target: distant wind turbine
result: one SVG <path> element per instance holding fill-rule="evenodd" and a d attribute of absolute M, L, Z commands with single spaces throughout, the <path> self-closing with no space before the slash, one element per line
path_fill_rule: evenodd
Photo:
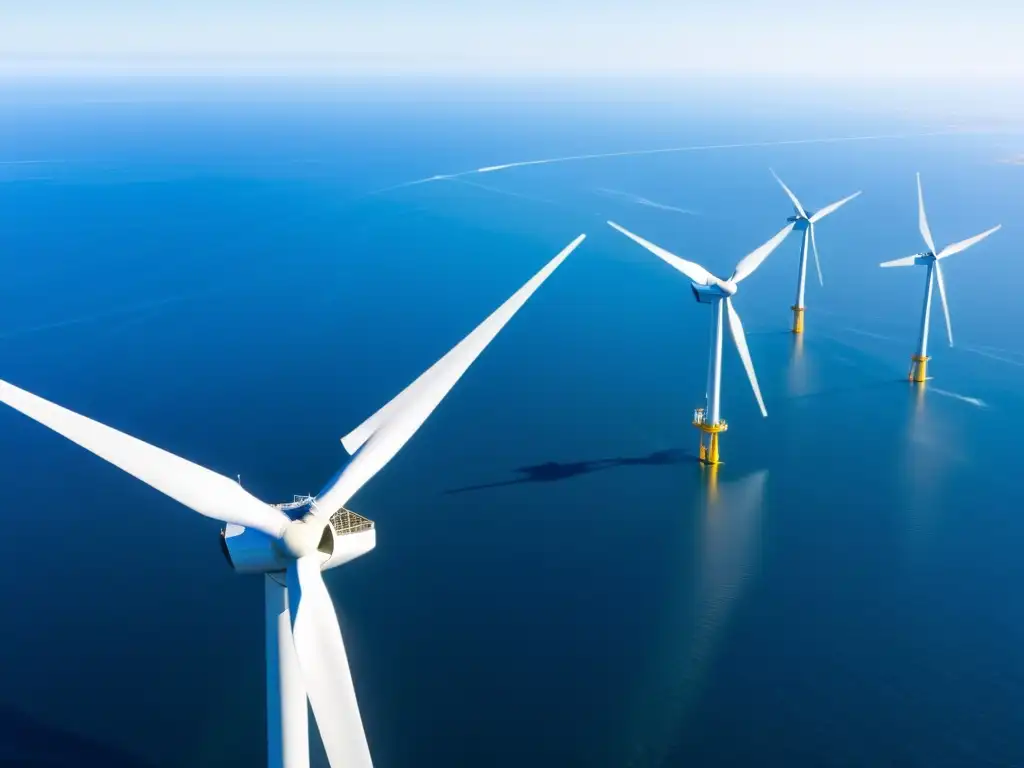
<path fill-rule="evenodd" d="M 861 194 L 861 190 L 815 212 L 807 211 L 786 184 L 770 169 L 772 174 L 790 199 L 794 207 L 795 215 L 786 219 L 795 224 L 794 228 L 803 233 L 800 255 L 796 301 L 791 308 L 794 313 L 792 332 L 804 333 L 805 291 L 808 245 L 812 248 L 817 272 L 819 279 L 819 284 L 824 286 L 816 242 L 814 225 L 821 220 Z"/>
<path fill-rule="evenodd" d="M 920 177 L 917 172 L 917 183 L 919 218 L 919 228 L 924 241 L 928 248 L 926 252 L 882 263 L 880 267 L 900 267 L 916 265 L 927 266 L 926 286 L 919 341 L 917 353 L 912 356 L 912 364 L 909 377 L 914 382 L 924 382 L 927 378 L 927 348 L 933 287 L 933 274 L 937 282 L 946 324 L 949 346 L 954 346 L 943 274 L 940 261 L 952 255 L 959 253 L 976 244 L 1001 228 L 1001 224 L 991 228 L 982 233 L 947 246 L 940 251 L 936 250 L 926 215 Z"/>
<path fill-rule="evenodd" d="M 738 284 L 751 275 L 778 246 L 793 229 L 796 224 L 790 223 L 764 244 L 740 260 L 731 276 L 726 280 L 719 279 L 698 264 L 684 260 L 609 220 L 608 224 L 654 254 L 689 278 L 694 296 L 698 302 L 712 305 L 712 339 L 708 369 L 706 409 L 695 410 L 693 425 L 701 430 L 700 461 L 712 465 L 720 463 L 718 443 L 718 435 L 727 429 L 727 423 L 720 418 L 720 400 L 723 323 L 726 315 L 731 334 L 763 416 L 767 414 L 759 388 L 740 319 L 732 303 L 732 297 L 737 293 Z M 710 437 L 706 447 L 704 440 L 705 433 Z"/>

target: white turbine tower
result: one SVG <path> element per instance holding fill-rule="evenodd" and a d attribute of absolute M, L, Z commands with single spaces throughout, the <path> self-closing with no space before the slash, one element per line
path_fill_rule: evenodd
<path fill-rule="evenodd" d="M 882 263 L 880 267 L 900 267 L 916 265 L 922 265 L 927 267 L 926 285 L 919 340 L 917 352 L 911 357 L 912 361 L 909 377 L 914 382 L 924 382 L 927 378 L 927 349 L 933 286 L 933 275 L 938 285 L 940 298 L 944 314 L 949 345 L 953 345 L 952 331 L 942 270 L 940 263 L 942 259 L 963 251 L 984 239 L 1001 228 L 1001 224 L 991 228 L 980 234 L 947 246 L 940 251 L 936 249 L 926 216 L 921 185 L 920 174 L 917 172 L 917 183 L 919 218 L 919 230 L 928 249 L 926 252 Z"/>
<path fill-rule="evenodd" d="M 694 296 L 698 302 L 712 304 L 711 344 L 707 382 L 706 409 L 695 410 L 693 425 L 701 430 L 700 461 L 712 465 L 720 464 L 718 435 L 727 429 L 727 423 L 720 418 L 720 393 L 724 314 L 728 319 L 729 329 L 763 416 L 767 415 L 759 388 L 740 319 L 731 302 L 740 282 L 751 275 L 778 246 L 793 229 L 796 224 L 790 223 L 764 244 L 740 260 L 731 276 L 726 281 L 716 277 L 698 264 L 684 260 L 660 247 L 630 232 L 609 220 L 608 224 L 654 254 L 689 278 Z M 710 437 L 706 447 L 704 440 L 705 433 Z"/>
<path fill-rule="evenodd" d="M 790 199 L 794 208 L 794 215 L 786 219 L 794 224 L 794 228 L 802 233 L 796 301 L 792 308 L 794 315 L 792 333 L 804 333 L 805 292 L 808 249 L 809 244 L 813 252 L 819 283 L 824 286 L 816 242 L 814 225 L 846 203 L 860 195 L 861 190 L 815 212 L 807 211 L 794 194 L 771 168 L 772 174 Z"/>
<path fill-rule="evenodd" d="M 225 523 L 221 540 L 222 550 L 236 573 L 265 573 L 268 759 L 271 768 L 305 768 L 309 766 L 307 696 L 332 768 L 368 768 L 372 764 L 337 617 L 321 573 L 363 555 L 375 546 L 374 523 L 344 507 L 348 500 L 395 456 L 512 316 L 585 238 L 580 235 L 472 332 L 405 389 L 341 441 L 352 458 L 317 497 L 296 497 L 292 503 L 267 504 L 246 492 L 238 482 L 1 381 L 0 400 L 195 511 Z"/>

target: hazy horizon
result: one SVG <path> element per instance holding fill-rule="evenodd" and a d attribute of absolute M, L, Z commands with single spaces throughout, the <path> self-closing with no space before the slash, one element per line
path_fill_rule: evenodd
<path fill-rule="evenodd" d="M 4 34 L 0 35 L 0 72 L 78 71 L 86 64 L 95 71 L 208 71 L 228 68 L 234 72 L 330 71 L 361 74 L 586 75 L 706 75 L 889 76 L 1024 77 L 1024 57 L 1019 56 L 1016 31 L 1024 27 L 1024 10 L 1017 4 L 995 0 L 952 4 L 910 0 L 897 6 L 880 0 L 840 0 L 795 15 L 790 8 L 761 0 L 729 0 L 711 7 L 658 0 L 586 3 L 570 0 L 557 4 L 527 0 L 512 8 L 500 2 L 456 0 L 432 7 L 400 0 L 334 5 L 315 0 L 299 0 L 284 6 L 262 0 L 221 0 L 216 6 L 188 0 L 163 9 L 115 0 L 99 0 L 85 7 L 69 0 L 42 0 L 5 10 Z"/>
<path fill-rule="evenodd" d="M 1024 78 L 971 79 L 930 76 L 895 78 L 832 76 L 811 79 L 782 75 L 722 75 L 706 77 L 679 75 L 488 75 L 483 73 L 386 75 L 237 71 L 160 72 L 125 69 L 98 71 L 87 68 L 13 73 L 0 69 L 0 103 L 124 102 L 129 103 L 217 101 L 227 103 L 250 102 L 296 103 L 339 102 L 364 104 L 414 101 L 441 104 L 547 104 L 570 111 L 586 104 L 621 103 L 628 108 L 616 119 L 668 119 L 696 108 L 710 114 L 765 118 L 804 114 L 807 128 L 812 136 L 816 121 L 827 116 L 881 118 L 883 127 L 913 126 L 930 130 L 996 130 L 1017 133 L 1024 127 Z M 1010 147 L 1015 155 L 1024 148 Z"/>

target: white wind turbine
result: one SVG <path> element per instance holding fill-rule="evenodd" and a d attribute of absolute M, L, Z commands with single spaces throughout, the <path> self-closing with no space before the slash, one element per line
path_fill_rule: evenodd
<path fill-rule="evenodd" d="M 814 225 L 846 203 L 860 195 L 861 191 L 852 194 L 815 212 L 807 211 L 794 194 L 771 168 L 772 174 L 790 199 L 794 208 L 794 215 L 786 219 L 794 224 L 794 228 L 802 233 L 802 239 L 799 266 L 796 302 L 791 308 L 794 313 L 792 332 L 803 333 L 804 327 L 805 293 L 808 247 L 809 243 L 813 252 L 819 283 L 824 286 L 816 242 Z"/>
<path fill-rule="evenodd" d="M 977 235 L 947 246 L 940 251 L 935 247 L 926 216 L 921 185 L 920 174 L 917 172 L 917 183 L 919 218 L 919 228 L 924 241 L 928 248 L 926 252 L 882 263 L 880 267 L 900 267 L 916 265 L 922 265 L 927 267 L 926 285 L 919 341 L 917 353 L 912 356 L 912 364 L 909 377 L 914 382 L 924 382 L 927 378 L 927 348 L 933 287 L 933 275 L 938 285 L 940 298 L 944 314 L 949 345 L 953 346 L 953 338 L 941 263 L 942 259 L 961 252 L 981 241 L 1001 228 L 1001 223 Z"/>
<path fill-rule="evenodd" d="M 270 768 L 305 768 L 309 766 L 307 696 L 332 768 L 368 768 L 372 763 L 337 617 L 321 573 L 363 555 L 375 546 L 374 523 L 344 507 L 350 498 L 397 454 L 501 329 L 585 237 L 580 235 L 455 347 L 340 442 L 353 457 L 316 497 L 296 497 L 292 503 L 267 504 L 251 495 L 235 481 L 0 380 L 0 400 L 195 511 L 225 523 L 221 540 L 222 550 L 236 573 L 265 573 L 268 757 Z"/>
<path fill-rule="evenodd" d="M 693 424 L 701 430 L 700 461 L 713 465 L 720 463 L 718 443 L 718 434 L 728 429 L 726 422 L 720 418 L 721 367 L 723 336 L 723 315 L 727 316 L 730 331 L 763 416 L 767 414 L 759 388 L 740 319 L 731 302 L 740 282 L 749 277 L 778 246 L 793 229 L 796 224 L 790 223 L 764 244 L 740 260 L 731 276 L 725 280 L 716 277 L 698 264 L 684 260 L 673 254 L 608 220 L 608 224 L 654 254 L 689 278 L 694 296 L 698 302 L 712 305 L 711 343 L 707 382 L 706 409 L 696 409 Z M 704 444 L 704 434 L 710 435 L 708 445 Z"/>

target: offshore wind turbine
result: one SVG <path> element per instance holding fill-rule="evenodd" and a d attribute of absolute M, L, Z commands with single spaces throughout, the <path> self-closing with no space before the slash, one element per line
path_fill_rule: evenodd
<path fill-rule="evenodd" d="M 608 220 L 609 225 L 660 258 L 690 279 L 692 292 L 697 302 L 712 305 L 711 344 L 709 359 L 705 408 L 695 409 L 693 425 L 701 431 L 699 459 L 705 464 L 716 465 L 720 463 L 719 444 L 719 433 L 727 430 L 727 424 L 720 416 L 721 367 L 723 338 L 723 324 L 727 318 L 729 329 L 763 416 L 767 414 L 759 388 L 740 318 L 732 303 L 732 298 L 737 292 L 739 283 L 751 275 L 778 246 L 793 229 L 796 224 L 790 223 L 765 243 L 741 259 L 729 279 L 723 280 L 715 276 L 698 264 L 685 260 Z M 709 440 L 705 446 L 705 434 Z"/>
<path fill-rule="evenodd" d="M 814 225 L 846 203 L 860 195 L 861 191 L 852 194 L 815 212 L 806 210 L 795 195 L 771 168 L 772 174 L 790 199 L 794 208 L 794 215 L 786 220 L 795 224 L 794 228 L 802 233 L 796 299 L 795 303 L 791 308 L 794 314 L 792 332 L 799 334 L 804 332 L 805 293 L 808 249 L 809 244 L 813 252 L 819 283 L 823 287 L 823 280 L 816 242 Z"/>
<path fill-rule="evenodd" d="M 936 250 L 926 215 L 920 177 L 917 172 L 918 209 L 919 213 L 919 229 L 928 250 L 922 253 L 881 263 L 883 268 L 919 265 L 927 267 L 925 294 L 917 353 L 911 356 L 912 363 L 909 375 L 910 380 L 920 383 L 927 379 L 927 363 L 930 358 L 927 354 L 927 349 L 933 288 L 933 283 L 937 282 L 941 302 L 944 314 L 949 345 L 953 347 L 953 341 L 950 318 L 942 269 L 940 263 L 942 259 L 961 252 L 976 244 L 1001 228 L 1001 224 L 995 226 L 982 233 L 947 246 L 941 250 Z"/>
<path fill-rule="evenodd" d="M 376 542 L 373 522 L 344 507 L 350 498 L 397 454 L 501 329 L 586 236 L 581 234 L 456 346 L 372 416 L 340 440 L 352 458 L 317 496 L 296 496 L 291 503 L 267 504 L 245 491 L 238 482 L 4 382 L 0 381 L 0 400 L 195 511 L 225 523 L 220 539 L 223 553 L 236 573 L 265 573 L 266 667 L 268 731 L 268 762 L 271 768 L 309 768 L 307 696 L 332 768 L 369 768 L 372 764 L 338 620 L 320 572 L 343 564 L 373 549 Z"/>

